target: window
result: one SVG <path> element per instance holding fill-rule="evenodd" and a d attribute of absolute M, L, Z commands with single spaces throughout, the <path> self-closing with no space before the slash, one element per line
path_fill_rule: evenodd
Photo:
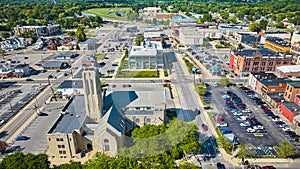
<path fill-rule="evenodd" d="M 104 151 L 111 151 L 109 149 L 109 145 L 104 145 Z"/>
<path fill-rule="evenodd" d="M 65 145 L 58 145 L 58 148 L 65 148 Z"/>
<path fill-rule="evenodd" d="M 139 118 L 135 118 L 134 121 L 136 123 L 140 123 L 140 119 Z"/>
<path fill-rule="evenodd" d="M 104 143 L 109 143 L 109 140 L 108 139 L 104 139 Z"/>
<path fill-rule="evenodd" d="M 61 138 L 58 140 L 63 141 L 63 138 Z"/>
<path fill-rule="evenodd" d="M 51 138 L 48 138 L 49 141 L 51 141 Z"/>
<path fill-rule="evenodd" d="M 56 138 L 56 141 L 59 141 L 59 138 Z"/>
<path fill-rule="evenodd" d="M 151 123 L 151 119 L 150 118 L 146 118 L 146 123 Z"/>

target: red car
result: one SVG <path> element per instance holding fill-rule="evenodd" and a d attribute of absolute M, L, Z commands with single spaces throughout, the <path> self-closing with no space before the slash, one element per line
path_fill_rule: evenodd
<path fill-rule="evenodd" d="M 246 118 L 247 121 L 256 120 L 258 120 L 254 117 L 250 117 Z"/>
<path fill-rule="evenodd" d="M 238 105 L 237 108 L 246 108 L 246 106 L 244 105 Z"/>
<path fill-rule="evenodd" d="M 164 80 L 165 83 L 170 83 L 172 81 L 168 80 Z"/>
<path fill-rule="evenodd" d="M 233 102 L 225 102 L 226 105 L 231 104 L 233 104 Z"/>
<path fill-rule="evenodd" d="M 262 109 L 263 112 L 266 112 L 271 110 L 268 108 Z"/>
<path fill-rule="evenodd" d="M 208 129 L 207 125 L 203 124 L 202 123 L 202 127 L 203 131 L 207 131 Z"/>

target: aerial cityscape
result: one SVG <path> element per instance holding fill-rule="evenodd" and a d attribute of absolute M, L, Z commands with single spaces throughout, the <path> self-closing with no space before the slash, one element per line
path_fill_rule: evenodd
<path fill-rule="evenodd" d="M 183 1 L 165 0 L 158 1 L 116 0 L 39 0 L 0 0 L 0 169 L 107 169 L 130 168 L 141 169 L 145 168 L 212 169 L 300 169 L 300 4 L 298 0 L 187 0 Z"/>

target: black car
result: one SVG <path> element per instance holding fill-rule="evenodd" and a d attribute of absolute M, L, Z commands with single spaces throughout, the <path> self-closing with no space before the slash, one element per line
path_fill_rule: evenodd
<path fill-rule="evenodd" d="M 212 108 L 210 106 L 206 106 L 205 105 L 204 110 L 208 110 Z"/>
<path fill-rule="evenodd" d="M 26 81 L 35 81 L 33 79 L 27 78 Z"/>
<path fill-rule="evenodd" d="M 51 79 L 49 78 L 54 78 L 54 76 L 53 75 L 49 75 L 48 78 Z"/>
<path fill-rule="evenodd" d="M 217 169 L 226 169 L 224 164 L 223 164 L 219 162 L 217 164 Z"/>

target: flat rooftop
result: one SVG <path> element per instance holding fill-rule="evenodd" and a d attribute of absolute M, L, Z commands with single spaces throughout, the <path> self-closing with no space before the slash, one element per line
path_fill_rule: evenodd
<path fill-rule="evenodd" d="M 292 65 L 288 66 L 280 66 L 276 68 L 278 70 L 284 73 L 291 73 L 300 72 L 300 65 Z"/>
<path fill-rule="evenodd" d="M 279 93 L 281 92 L 277 93 L 269 93 L 268 96 L 273 100 L 276 102 L 282 102 L 280 101 L 284 100 L 283 93 Z"/>
<path fill-rule="evenodd" d="M 291 46 L 291 43 L 280 38 L 276 37 L 267 37 L 266 40 L 276 44 L 284 47 L 288 47 Z"/>
<path fill-rule="evenodd" d="M 262 79 L 275 79 L 278 77 L 273 73 L 259 72 L 255 72 L 251 74 L 253 74 L 253 77 L 254 75 L 257 79 L 261 80 Z"/>
<path fill-rule="evenodd" d="M 279 78 L 275 79 L 262 79 L 260 82 L 266 86 L 268 87 L 271 86 L 279 86 L 280 83 L 287 83 L 291 82 L 291 80 L 287 78 Z"/>
<path fill-rule="evenodd" d="M 66 80 L 62 82 L 58 87 L 58 89 L 62 89 L 77 88 L 83 88 L 83 84 L 82 80 Z"/>
<path fill-rule="evenodd" d="M 300 88 L 300 81 L 292 81 L 294 82 L 292 82 L 287 83 L 295 88 Z"/>
<path fill-rule="evenodd" d="M 294 114 L 299 114 L 300 110 L 300 106 L 299 106 L 293 102 L 283 102 L 282 104 Z"/>

